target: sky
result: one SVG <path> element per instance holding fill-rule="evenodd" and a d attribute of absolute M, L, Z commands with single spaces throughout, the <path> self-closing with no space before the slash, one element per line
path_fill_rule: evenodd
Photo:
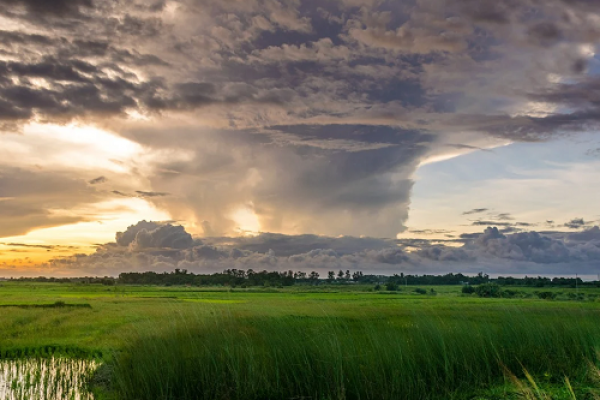
<path fill-rule="evenodd" d="M 114 275 L 126 271 L 187 269 L 196 272 L 214 272 L 229 268 L 319 271 L 346 269 L 375 273 L 407 273 L 484 272 L 494 275 L 575 275 L 596 278 L 600 270 L 600 190 L 596 187 L 600 177 L 600 55 L 600 13 L 595 0 L 159 0 L 0 0 L 0 276 L 51 276 Z"/>

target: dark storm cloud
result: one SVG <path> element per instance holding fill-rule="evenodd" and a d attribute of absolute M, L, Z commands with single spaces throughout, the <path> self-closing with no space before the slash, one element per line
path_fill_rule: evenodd
<path fill-rule="evenodd" d="M 164 2 L 149 5 L 136 2 L 110 5 L 83 0 L 73 1 L 4 0 L 2 4 L 9 10 L 23 6 L 28 12 L 76 19 L 85 13 L 89 30 L 100 35 L 93 36 L 73 34 L 4 32 L 7 44 L 18 43 L 34 55 L 37 46 L 45 44 L 44 54 L 89 66 L 86 78 L 73 66 L 50 62 L 43 75 L 31 71 L 41 65 L 13 69 L 17 77 L 42 76 L 53 81 L 66 78 L 68 82 L 87 83 L 86 93 L 66 93 L 62 90 L 36 91 L 18 104 L 5 108 L 5 118 L 28 119 L 36 112 L 51 117 L 70 117 L 98 113 L 121 115 L 126 109 L 171 110 L 191 110 L 205 106 L 258 105 L 284 107 L 296 120 L 317 116 L 354 117 L 363 112 L 385 107 L 400 117 L 398 123 L 408 117 L 398 115 L 399 106 L 421 111 L 419 116 L 403 122 L 413 126 L 429 120 L 427 129 L 437 131 L 443 126 L 477 129 L 492 135 L 527 141 L 565 130 L 576 130 L 597 119 L 589 113 L 574 112 L 572 121 L 565 122 L 563 117 L 515 118 L 502 111 L 463 116 L 447 125 L 436 112 L 439 99 L 451 95 L 459 99 L 452 112 L 462 114 L 466 103 L 476 101 L 483 105 L 494 96 L 479 102 L 496 75 L 473 52 L 496 54 L 492 64 L 502 65 L 502 53 L 508 57 L 530 51 L 529 45 L 537 47 L 528 59 L 521 57 L 518 61 L 555 73 L 567 73 L 544 61 L 552 54 L 547 43 L 580 43 L 600 35 L 587 15 L 593 8 L 581 2 L 565 3 L 555 0 L 542 5 L 534 2 L 441 0 L 435 1 L 416 1 L 411 7 L 392 7 L 391 2 L 375 2 L 360 9 L 341 2 L 315 7 L 305 1 L 290 3 L 251 1 L 240 7 L 208 0 L 178 3 L 178 15 L 182 27 L 195 18 L 207 22 L 195 28 L 195 39 L 180 33 L 166 17 Z M 477 70 L 488 83 L 473 81 L 459 90 L 454 90 L 443 83 L 431 87 L 428 75 L 440 67 L 451 67 L 439 79 L 448 80 L 460 64 L 467 67 L 453 81 L 458 84 Z M 141 66 L 146 69 L 146 81 L 96 79 L 109 60 L 117 67 Z M 529 97 L 542 96 L 561 105 L 564 100 L 549 93 L 551 85 L 533 85 Z M 562 59 L 574 58 L 567 70 L 583 71 L 585 59 L 571 52 Z M 500 95 L 516 106 L 525 100 L 524 93 L 514 92 Z M 186 66 L 182 53 L 198 62 L 195 70 Z M 176 78 L 169 73 L 179 65 L 184 67 Z M 530 39 L 527 46 L 515 32 L 521 32 Z M 91 64 L 82 57 L 100 57 Z M 159 76 L 167 76 L 167 81 L 152 80 Z M 269 116 L 265 125 L 277 123 Z M 457 57 L 456 53 L 467 57 L 468 62 Z M 359 71 L 369 72 L 357 79 Z M 120 96 L 125 87 L 130 92 Z M 33 99 L 44 99 L 43 105 Z M 536 56 L 544 62 L 536 64 Z M 471 91 L 479 84 L 479 92 Z M 247 117 L 228 115 L 234 119 Z M 197 80 L 204 75 L 209 80 Z"/>
<path fill-rule="evenodd" d="M 403 205 L 407 201 L 413 182 L 410 175 L 430 140 L 429 136 L 383 127 L 367 127 L 374 138 L 370 142 L 360 126 L 342 126 L 329 125 L 316 129 L 307 128 L 304 135 L 282 127 L 264 131 L 220 131 L 216 133 L 198 135 L 193 131 L 172 131 L 169 138 L 146 131 L 129 135 L 147 146 L 178 151 L 194 151 L 194 159 L 182 161 L 166 161 L 156 166 L 158 171 L 169 171 L 155 175 L 151 181 L 152 188 L 157 191 L 178 194 L 165 203 L 175 219 L 184 218 L 183 213 L 194 213 L 198 221 L 208 220 L 213 234 L 227 234 L 235 222 L 226 217 L 242 204 L 252 203 L 251 210 L 260 218 L 261 230 L 276 231 L 358 235 L 368 233 L 373 236 L 394 237 L 401 229 L 407 213 Z M 203 197 L 203 201 L 195 201 L 198 195 Z"/>
<path fill-rule="evenodd" d="M 150 167 L 135 170 L 148 185 L 137 193 L 179 219 L 191 218 L 209 234 L 228 234 L 239 228 L 233 216 L 242 208 L 258 218 L 261 229 L 283 232 L 367 235 L 393 237 L 405 228 L 415 169 L 432 155 L 483 148 L 508 141 L 538 142 L 566 132 L 578 132 L 598 125 L 599 119 L 596 78 L 586 75 L 591 59 L 588 46 L 600 38 L 597 22 L 598 12 L 590 2 L 487 0 L 421 0 L 404 3 L 383 0 L 370 2 L 248 1 L 183 0 L 176 2 L 3 0 L 0 7 L 9 22 L 0 35 L 0 122 L 5 126 L 22 125 L 32 121 L 65 123 L 72 120 L 102 124 L 149 149 L 173 153 L 150 161 Z M 515 230 L 525 225 L 509 224 L 500 216 L 488 216 L 476 225 L 492 223 Z M 121 188 L 130 186 L 115 186 L 112 196 L 137 196 Z"/>
<path fill-rule="evenodd" d="M 7 11 L 13 11 L 15 6 L 24 7 L 29 14 L 35 16 L 41 16 L 48 15 L 58 17 L 75 17 L 80 15 L 80 9 L 90 9 L 93 5 L 92 0 L 0 0 L 0 7 Z"/>

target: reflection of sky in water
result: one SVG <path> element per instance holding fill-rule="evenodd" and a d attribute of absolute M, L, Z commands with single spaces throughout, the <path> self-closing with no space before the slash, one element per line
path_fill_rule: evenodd
<path fill-rule="evenodd" d="M 50 359 L 34 359 L 0 360 L 0 399 L 5 400 L 91 400 L 95 397 L 84 388 L 87 379 L 97 366 L 96 361 L 52 358 Z"/>

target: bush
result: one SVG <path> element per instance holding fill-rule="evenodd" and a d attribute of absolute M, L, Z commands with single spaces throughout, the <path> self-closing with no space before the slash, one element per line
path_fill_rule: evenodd
<path fill-rule="evenodd" d="M 549 300 L 555 299 L 556 295 L 557 294 L 547 291 L 543 292 L 538 292 L 537 295 L 540 299 Z"/>
<path fill-rule="evenodd" d="M 475 293 L 475 288 L 472 286 L 468 285 L 464 285 L 462 288 L 461 292 L 464 294 L 470 294 Z"/>
<path fill-rule="evenodd" d="M 374 288 L 375 291 L 377 291 L 381 290 L 381 286 L 380 284 L 376 284 Z"/>
<path fill-rule="evenodd" d="M 502 292 L 500 286 L 494 283 L 486 283 L 478 286 L 475 290 L 475 291 L 479 297 L 490 297 L 495 298 L 500 297 L 502 296 Z"/>
<path fill-rule="evenodd" d="M 512 298 L 517 297 L 520 293 L 519 291 L 507 289 L 502 292 L 502 297 L 507 298 Z"/>
<path fill-rule="evenodd" d="M 387 282 L 386 286 L 386 290 L 391 291 L 397 291 L 399 287 L 397 283 L 392 281 L 388 282 Z"/>
<path fill-rule="evenodd" d="M 424 289 L 420 288 L 416 288 L 414 291 L 415 293 L 420 294 L 427 294 L 427 291 Z"/>

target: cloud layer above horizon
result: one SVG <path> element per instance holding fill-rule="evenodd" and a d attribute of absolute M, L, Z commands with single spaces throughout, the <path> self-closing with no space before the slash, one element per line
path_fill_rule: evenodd
<path fill-rule="evenodd" d="M 538 143 L 597 129 L 600 121 L 600 65 L 596 56 L 596 44 L 600 38 L 600 10 L 593 0 L 406 0 L 288 0 L 111 0 L 0 0 L 0 233 L 0 237 L 15 237 L 43 228 L 123 218 L 129 225 L 141 201 L 182 224 L 195 236 L 230 237 L 249 231 L 293 235 L 364 236 L 394 239 L 407 228 L 415 171 L 428 162 L 517 142 Z M 554 260 L 562 250 L 564 262 L 586 258 L 550 243 L 541 256 L 522 250 L 522 262 L 540 262 L 551 247 Z M 518 258 L 513 240 L 538 240 L 507 234 L 484 252 L 495 256 L 506 251 Z M 488 220 L 481 218 L 470 225 L 483 228 L 492 222 L 507 233 L 525 229 L 531 221 Z M 458 257 L 453 249 L 426 248 L 420 258 Z M 155 244 L 155 237 L 142 237 L 136 246 Z"/>
<path fill-rule="evenodd" d="M 49 275 L 59 273 L 74 276 L 92 275 L 97 276 L 115 276 L 122 272 L 145 271 L 166 272 L 177 268 L 199 273 L 211 273 L 231 269 L 314 271 L 324 274 L 328 271 L 349 270 L 373 274 L 415 273 L 419 274 L 452 272 L 471 273 L 485 272 L 496 275 L 556 275 L 575 274 L 591 276 L 597 274 L 597 266 L 600 261 L 600 228 L 596 226 L 577 232 L 563 234 L 555 233 L 524 232 L 504 234 L 495 227 L 488 227 L 474 238 L 441 244 L 430 241 L 413 242 L 396 239 L 359 238 L 350 236 L 334 237 L 311 235 L 289 235 L 265 233 L 252 237 L 228 237 L 194 238 L 181 226 L 163 222 L 141 221 L 116 234 L 116 241 L 99 246 L 94 254 L 81 254 L 53 259 L 36 272 Z"/>

